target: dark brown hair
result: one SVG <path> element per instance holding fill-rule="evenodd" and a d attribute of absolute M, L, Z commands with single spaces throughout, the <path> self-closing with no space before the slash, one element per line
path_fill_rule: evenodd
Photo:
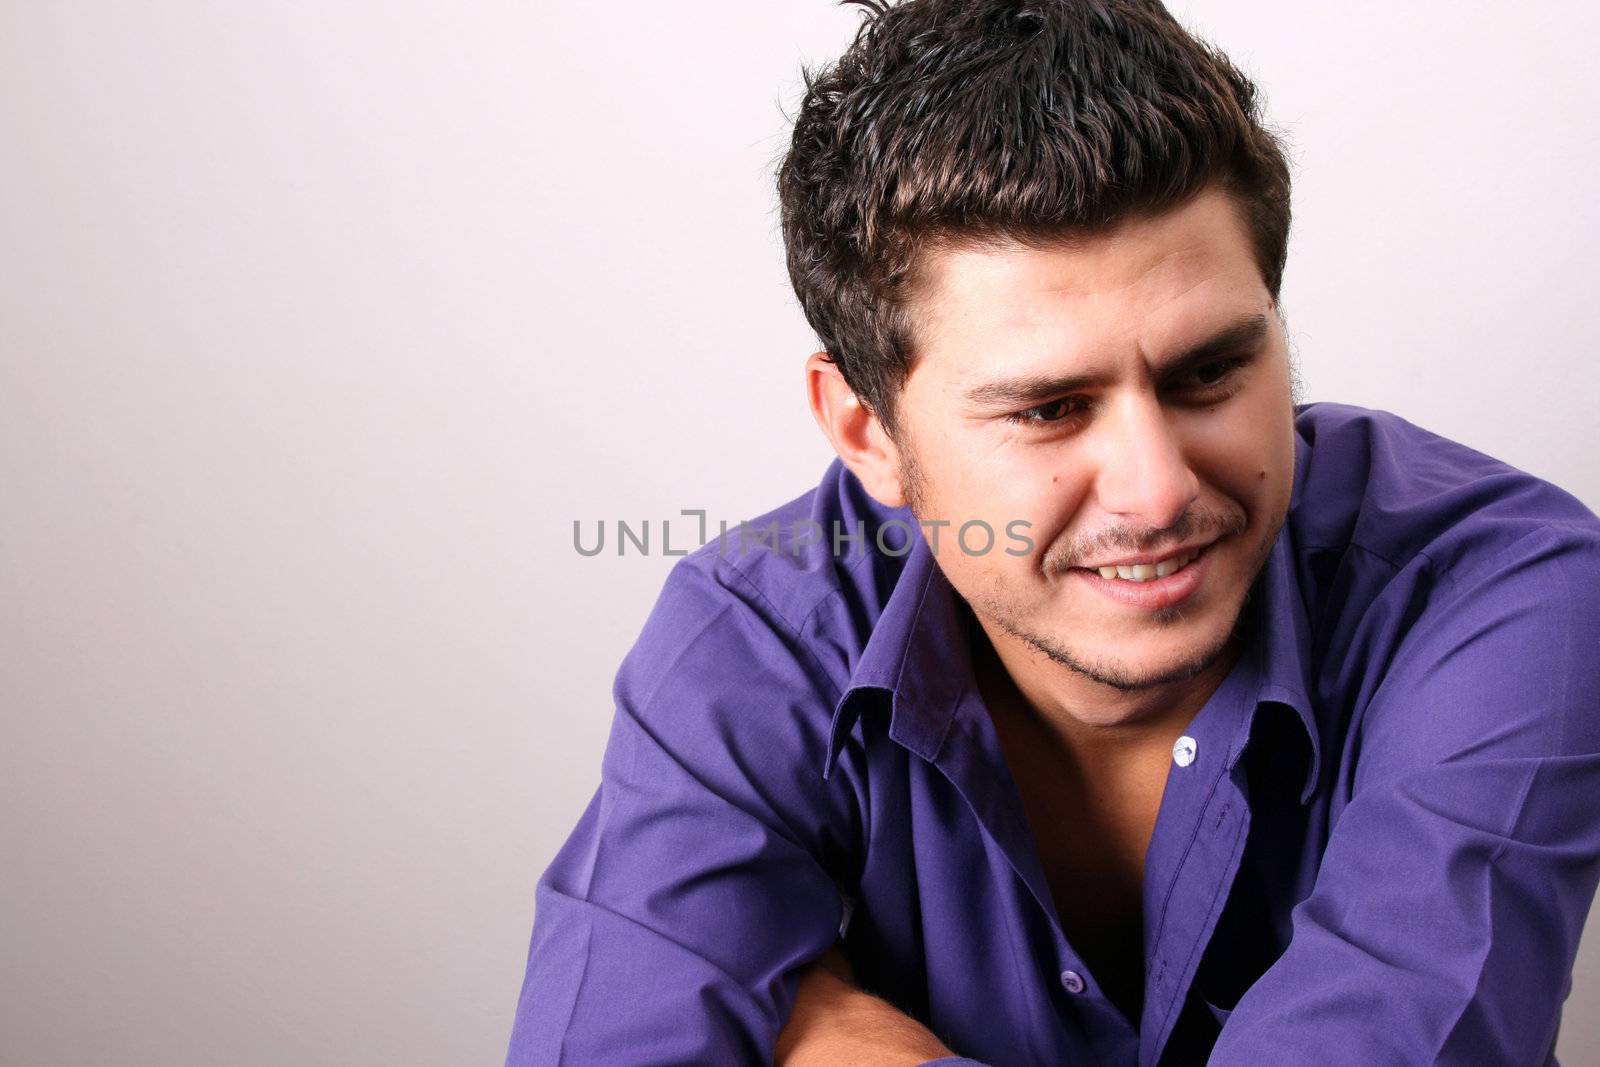
<path fill-rule="evenodd" d="M 871 0 L 846 0 L 867 9 L 862 27 L 837 64 L 805 75 L 806 90 L 777 180 L 789 274 L 805 314 L 841 375 L 892 435 L 896 434 L 895 401 L 911 366 L 908 305 L 920 251 L 1003 241 L 1039 246 L 1103 229 L 1127 216 L 1173 208 L 1214 182 L 1231 192 L 1247 224 L 1263 279 L 1274 301 L 1279 297 L 1290 219 L 1290 176 L 1281 144 L 1261 123 L 1255 87 L 1219 52 L 1185 31 L 1156 0 L 911 0 L 891 6 Z"/>

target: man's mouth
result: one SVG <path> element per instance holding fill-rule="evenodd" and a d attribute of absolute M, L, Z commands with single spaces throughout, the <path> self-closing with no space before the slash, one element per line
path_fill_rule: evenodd
<path fill-rule="evenodd" d="M 1102 578 L 1130 581 L 1138 583 L 1150 581 L 1176 573 L 1200 555 L 1203 550 L 1198 548 L 1186 551 L 1153 564 L 1116 565 L 1094 568 Z"/>
<path fill-rule="evenodd" d="M 1210 550 L 1217 542 L 1208 545 L 1186 549 L 1171 556 L 1151 562 L 1072 568 L 1089 587 L 1125 606 L 1141 610 L 1155 610 L 1172 606 L 1185 600 L 1202 587 L 1209 567 Z"/>
<path fill-rule="evenodd" d="M 1154 581 L 1181 571 L 1210 547 L 1214 542 L 1189 548 L 1160 559 L 1144 562 L 1095 566 L 1082 566 L 1075 569 L 1097 574 L 1104 579 L 1140 583 Z"/>

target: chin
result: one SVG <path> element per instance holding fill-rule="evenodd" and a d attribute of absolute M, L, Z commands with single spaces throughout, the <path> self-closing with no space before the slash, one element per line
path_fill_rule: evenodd
<path fill-rule="evenodd" d="M 1238 604 L 1229 605 L 1230 611 L 1215 603 L 1203 608 L 1175 607 L 1152 612 L 1128 626 L 1126 638 L 1106 637 L 1109 628 L 1097 628 L 1097 639 L 1087 640 L 1080 613 L 1071 626 L 1044 626 L 1037 630 L 1015 629 L 1011 631 L 1052 660 L 1117 690 L 1134 691 L 1185 681 L 1211 668 L 1227 651 L 1239 615 Z M 1159 619 L 1160 629 L 1152 628 Z"/>
<path fill-rule="evenodd" d="M 1207 632 L 1204 640 L 1186 642 L 1180 646 L 1164 645 L 1160 648 L 1131 654 L 1125 647 L 1104 659 L 1101 674 L 1119 679 L 1125 688 L 1142 688 L 1184 681 L 1203 672 L 1217 660 L 1226 649 L 1227 634 Z"/>

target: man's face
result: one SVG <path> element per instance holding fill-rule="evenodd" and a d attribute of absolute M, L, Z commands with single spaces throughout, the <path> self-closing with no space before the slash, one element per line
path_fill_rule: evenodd
<path fill-rule="evenodd" d="M 1060 248 L 944 251 L 930 258 L 924 296 L 912 308 L 915 360 L 899 402 L 898 463 L 908 502 L 919 520 L 950 520 L 950 527 L 924 530 L 944 572 L 1002 652 L 1008 648 L 1052 673 L 1051 687 L 1092 720 L 1115 722 L 1126 697 L 1198 676 L 1224 656 L 1248 591 L 1286 517 L 1294 470 L 1293 402 L 1286 338 L 1235 205 L 1224 193 L 1208 190 L 1181 207 Z M 1084 569 L 1090 563 L 1168 557 L 1174 547 L 1208 543 L 1203 555 L 1170 577 L 1145 586 Z M 1022 519 L 1035 549 L 1018 557 L 1006 524 Z M 955 535 L 962 522 L 982 518 L 997 534 L 988 552 L 981 527 L 970 527 L 964 548 Z"/>

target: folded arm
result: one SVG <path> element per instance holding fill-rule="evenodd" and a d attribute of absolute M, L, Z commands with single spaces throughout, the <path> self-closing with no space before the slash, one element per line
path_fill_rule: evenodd
<path fill-rule="evenodd" d="M 1234 1006 L 1209 1060 L 1216 1065 L 1389 1063 L 1456 1064 L 1483 1067 L 1549 1064 L 1577 945 L 1600 877 L 1600 606 L 1600 541 L 1584 536 L 1541 532 L 1522 539 L 1492 564 L 1459 576 L 1408 635 L 1356 728 L 1359 747 L 1349 801 L 1332 828 L 1312 894 L 1295 909 L 1290 946 Z M 821 963 L 808 972 L 780 1047 L 794 1055 L 788 1067 L 827 1063 L 915 1064 L 921 1051 L 877 1034 L 926 1034 L 915 1021 L 854 988 L 847 973 L 829 974 Z"/>
<path fill-rule="evenodd" d="M 860 989 L 846 957 L 837 945 L 802 974 L 793 1011 L 778 1038 L 775 1063 L 779 1067 L 916 1067 L 941 1061 L 947 1064 L 976 1062 L 959 1059 L 926 1028 L 885 1001 Z"/>
<path fill-rule="evenodd" d="M 1358 722 L 1344 773 L 1353 773 L 1348 803 L 1333 826 L 1312 893 L 1295 908 L 1287 951 L 1241 996 L 1214 1049 L 1212 1064 L 1429 1063 L 1488 1067 L 1549 1064 L 1578 942 L 1600 875 L 1600 579 L 1600 543 L 1592 532 L 1538 530 L 1472 572 L 1458 574 L 1410 630 Z"/>
<path fill-rule="evenodd" d="M 587 1066 L 770 1063 L 779 1029 L 790 1012 L 802 969 L 834 945 L 844 911 L 838 882 L 859 850 L 852 765 L 847 758 L 827 782 L 818 773 L 830 718 L 824 695 L 780 625 L 688 559 L 674 569 L 638 641 L 617 674 L 613 725 L 602 765 L 600 788 L 537 887 L 529 957 L 507 1058 L 508 1067 L 580 1063 Z"/>

